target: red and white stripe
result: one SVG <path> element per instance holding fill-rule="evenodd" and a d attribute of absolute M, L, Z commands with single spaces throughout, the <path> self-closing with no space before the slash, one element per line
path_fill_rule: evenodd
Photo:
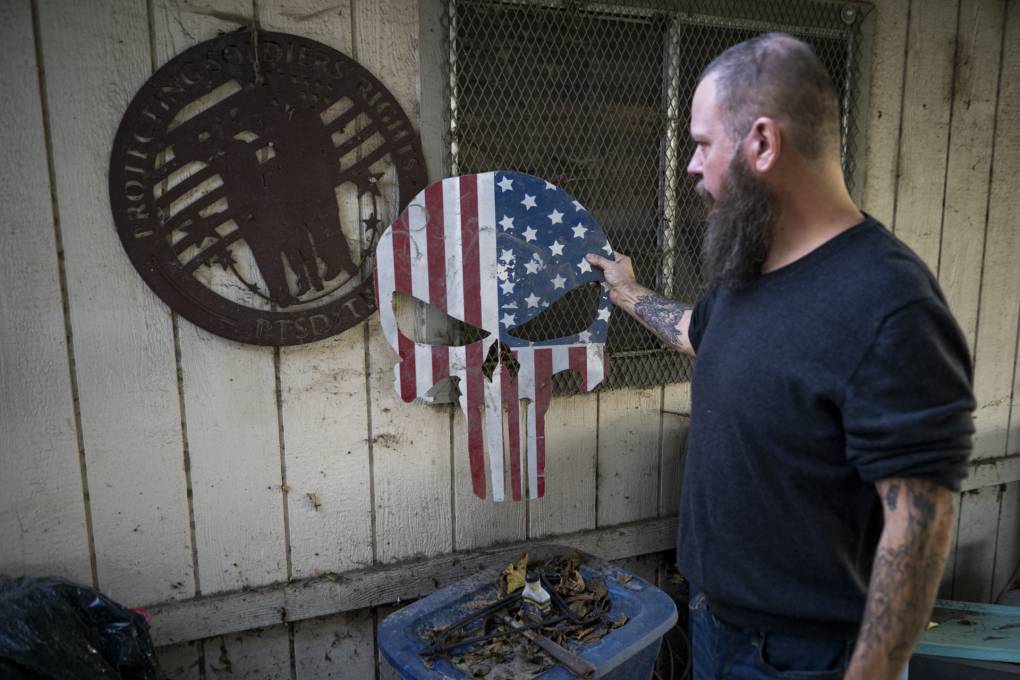
<path fill-rule="evenodd" d="M 469 456 L 473 490 L 477 497 L 486 497 L 486 467 L 494 501 L 504 500 L 506 485 L 504 472 L 509 464 L 511 496 L 515 499 L 544 496 L 544 417 L 549 405 L 552 375 L 568 368 L 579 372 L 586 392 L 598 384 L 604 376 L 604 345 L 581 345 L 519 348 L 513 352 L 521 367 L 516 378 L 503 366 L 487 381 L 481 369 L 487 352 L 500 335 L 495 200 L 495 172 L 444 179 L 431 185 L 416 196 L 393 225 L 382 234 L 376 250 L 376 293 L 384 336 L 402 359 L 394 369 L 396 390 L 405 402 L 419 398 L 431 401 L 428 392 L 445 377 L 459 379 L 460 405 L 467 419 Z M 437 307 L 449 315 L 488 332 L 486 339 L 466 346 L 453 347 L 416 343 L 398 329 L 392 305 L 394 292 L 402 292 Z M 526 470 L 522 470 L 522 442 L 519 409 L 521 400 L 527 400 L 526 429 Z M 503 441 L 503 414 L 506 408 L 508 442 Z"/>
<path fill-rule="evenodd" d="M 527 400 L 527 489 L 529 498 L 543 497 L 545 488 L 545 416 L 550 402 L 552 376 L 564 370 L 574 370 L 582 376 L 581 391 L 590 391 L 603 380 L 605 373 L 605 358 L 604 345 L 598 344 L 582 345 L 561 345 L 546 347 L 516 349 L 512 352 L 520 367 L 516 391 L 518 400 Z"/>

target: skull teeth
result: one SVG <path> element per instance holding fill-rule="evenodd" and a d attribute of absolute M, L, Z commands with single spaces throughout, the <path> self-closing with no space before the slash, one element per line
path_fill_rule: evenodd
<path fill-rule="evenodd" d="M 520 364 L 509 346 L 497 340 L 491 346 L 483 363 L 482 372 L 488 380 L 492 381 L 498 367 L 502 366 L 506 368 L 512 378 L 516 378 L 520 370 Z"/>

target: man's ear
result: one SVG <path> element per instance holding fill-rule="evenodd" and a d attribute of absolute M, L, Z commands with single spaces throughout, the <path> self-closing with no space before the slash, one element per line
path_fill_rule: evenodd
<path fill-rule="evenodd" d="M 782 149 L 782 138 L 780 128 L 774 119 L 767 117 L 759 117 L 754 122 L 748 135 L 745 139 L 745 150 L 747 154 L 750 167 L 758 174 L 764 174 L 770 171 L 776 164 Z"/>

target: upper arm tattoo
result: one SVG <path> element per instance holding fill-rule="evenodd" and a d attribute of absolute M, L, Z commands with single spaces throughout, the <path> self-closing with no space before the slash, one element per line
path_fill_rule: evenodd
<path fill-rule="evenodd" d="M 681 349 L 687 344 L 687 340 L 680 328 L 680 323 L 685 312 L 691 309 L 691 305 L 672 300 L 656 293 L 649 293 L 637 299 L 634 306 L 635 314 L 652 330 L 670 345 Z"/>
<path fill-rule="evenodd" d="M 890 511 L 894 511 L 897 506 L 899 491 L 899 484 L 894 482 L 889 485 L 885 495 L 885 504 Z"/>

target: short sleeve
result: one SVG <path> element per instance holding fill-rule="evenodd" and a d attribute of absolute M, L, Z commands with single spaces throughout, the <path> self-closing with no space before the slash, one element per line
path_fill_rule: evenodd
<path fill-rule="evenodd" d="M 718 287 L 703 295 L 698 301 L 693 309 L 690 323 L 688 329 L 688 338 L 696 354 L 711 314 L 711 310 L 718 292 Z"/>
<path fill-rule="evenodd" d="M 937 299 L 925 299 L 908 304 L 886 317 L 847 385 L 842 413 L 847 445 L 847 456 L 863 480 L 872 482 L 893 477 L 924 478 L 958 491 L 965 475 L 974 429 L 971 415 L 975 405 L 972 389 L 972 368 L 966 342 L 945 304 Z"/>

